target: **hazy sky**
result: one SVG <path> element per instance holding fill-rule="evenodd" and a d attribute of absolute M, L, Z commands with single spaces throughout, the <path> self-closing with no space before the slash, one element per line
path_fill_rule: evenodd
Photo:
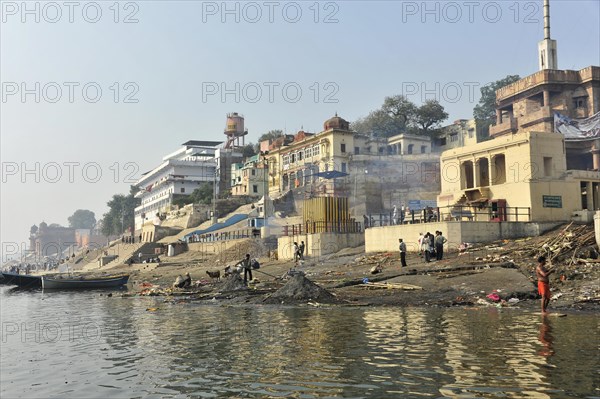
<path fill-rule="evenodd" d="M 209 2 L 191 1 L 1 2 L 0 55 L 2 94 L 0 123 L 2 174 L 1 205 L 1 240 L 4 249 L 9 242 L 26 243 L 30 226 L 41 222 L 67 224 L 67 218 L 77 209 L 91 209 L 100 219 L 112 194 L 128 192 L 128 186 L 186 140 L 222 140 L 226 114 L 235 111 L 244 114 L 251 142 L 270 129 L 321 131 L 323 121 L 337 112 L 350 122 L 381 106 L 385 95 L 406 94 L 417 104 L 434 97 L 445 106 L 452 120 L 472 117 L 472 109 L 479 99 L 479 87 L 510 74 L 528 75 L 537 71 L 537 44 L 543 37 L 542 0 L 529 1 L 438 2 L 387 1 Z M 558 41 L 558 60 L 560 69 L 577 69 L 600 64 L 600 1 L 551 1 L 552 37 Z"/>

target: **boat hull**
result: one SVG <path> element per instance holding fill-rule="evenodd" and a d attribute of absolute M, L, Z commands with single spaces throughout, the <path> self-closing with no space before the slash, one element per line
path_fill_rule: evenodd
<path fill-rule="evenodd" d="M 86 279 L 61 279 L 42 277 L 42 289 L 64 289 L 68 290 L 75 289 L 93 289 L 114 288 L 122 286 L 127 284 L 130 275 L 108 278 Z"/>
<path fill-rule="evenodd" d="M 42 288 L 42 283 L 41 276 L 35 276 L 24 274 L 1 272 L 4 279 L 3 284 L 10 285 L 16 285 L 20 287 L 29 288 Z"/>

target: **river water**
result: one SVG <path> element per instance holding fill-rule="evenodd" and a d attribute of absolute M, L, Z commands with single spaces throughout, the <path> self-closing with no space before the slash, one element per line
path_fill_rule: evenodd
<path fill-rule="evenodd" d="M 600 398 L 599 316 L 590 314 L 570 314 L 563 318 L 547 317 L 517 309 L 343 308 L 227 307 L 212 303 L 187 303 L 165 302 L 163 298 L 124 298 L 93 292 L 60 292 L 20 291 L 3 286 L 0 290 L 0 319 L 2 326 L 0 372 L 0 398 L 159 398 L 212 397 L 250 398 L 265 397 L 324 398 L 329 397 L 368 398 Z"/>

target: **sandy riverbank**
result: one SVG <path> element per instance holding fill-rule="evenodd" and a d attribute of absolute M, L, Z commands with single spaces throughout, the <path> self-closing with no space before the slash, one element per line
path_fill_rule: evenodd
<path fill-rule="evenodd" d="M 476 260 L 473 256 L 460 256 L 455 253 L 441 261 L 426 263 L 417 255 L 408 255 L 408 266 L 401 269 L 398 254 L 393 253 L 365 255 L 363 247 L 344 249 L 338 253 L 317 259 L 308 258 L 294 268 L 305 273 L 306 277 L 334 295 L 340 305 L 371 306 L 499 306 L 485 297 L 489 294 L 495 292 L 506 301 L 513 297 L 511 306 L 535 309 L 539 306 L 536 287 L 528 270 L 512 262 Z M 188 300 L 217 299 L 222 303 L 261 303 L 268 297 L 286 284 L 287 280 L 280 278 L 296 265 L 292 262 L 261 259 L 261 269 L 254 271 L 255 282 L 250 289 L 231 292 L 223 292 L 224 278 L 221 283 L 211 281 L 205 271 L 222 269 L 226 266 L 208 258 L 194 260 L 194 253 L 187 253 L 181 257 L 160 265 L 148 264 L 116 268 L 114 272 L 126 271 L 132 273 L 130 295 L 152 292 L 184 297 Z M 590 290 L 599 289 L 592 276 L 552 281 L 554 297 L 550 307 L 557 310 L 600 310 L 597 300 L 589 300 Z M 189 272 L 194 282 L 200 279 L 204 284 L 197 288 L 171 290 L 172 284 L 178 275 L 182 275 Z M 382 283 L 391 283 L 396 287 L 403 285 L 417 286 L 422 289 L 384 288 L 362 284 L 364 278 Z M 369 272 L 377 264 L 382 266 L 382 272 L 374 275 Z M 288 301 L 288 303 L 307 303 L 311 301 Z"/>

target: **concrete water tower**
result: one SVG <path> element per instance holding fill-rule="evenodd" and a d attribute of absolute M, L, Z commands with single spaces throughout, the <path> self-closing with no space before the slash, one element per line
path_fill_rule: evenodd
<path fill-rule="evenodd" d="M 244 117 L 236 112 L 227 114 L 226 128 L 224 133 L 227 137 L 225 148 L 239 147 L 245 145 L 245 141 L 244 136 L 248 135 L 248 131 L 244 129 Z M 241 140 L 241 146 L 240 143 L 240 138 Z"/>

